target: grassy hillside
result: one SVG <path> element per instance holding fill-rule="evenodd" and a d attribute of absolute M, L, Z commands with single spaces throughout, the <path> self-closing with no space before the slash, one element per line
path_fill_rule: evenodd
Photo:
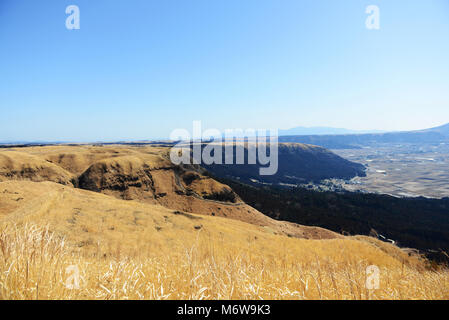
<path fill-rule="evenodd" d="M 72 185 L 50 181 L 32 181 L 29 176 L 11 176 L 0 183 L 0 299 L 359 299 L 449 299 L 449 273 L 445 268 L 429 270 L 425 261 L 394 246 L 368 237 L 345 237 L 324 229 L 272 220 L 238 200 L 234 202 L 213 200 L 201 196 L 222 188 L 229 191 L 228 187 L 208 177 L 179 168 L 167 168 L 162 160 L 166 150 L 154 148 L 105 148 L 87 147 L 33 148 L 21 151 L 40 159 L 50 158 L 54 165 L 73 175 Z M 380 288 L 375 290 L 365 289 L 366 269 L 371 264 L 380 268 Z M 77 189 L 78 179 L 91 168 L 96 168 L 90 176 L 98 189 L 94 190 Z M 79 288 L 67 288 L 67 282 L 75 269 L 80 273 Z M 177 195 L 183 206 L 192 209 L 198 208 L 200 212 L 190 212 L 173 208 L 173 201 L 178 201 Z M 148 183 L 136 184 L 134 177 L 149 178 Z M 155 161 L 147 160 L 150 154 L 161 156 Z M 139 159 L 123 158 L 125 153 Z M 222 211 L 226 214 L 210 214 Z"/>
<path fill-rule="evenodd" d="M 241 201 L 231 188 L 201 173 L 205 171 L 197 166 L 174 166 L 170 161 L 168 155 L 169 149 L 160 147 L 86 146 L 49 146 L 4 150 L 0 155 L 8 155 L 8 157 L 0 157 L 0 172 L 7 172 L 11 166 L 31 167 L 36 168 L 25 175 L 20 171 L 16 174 L 5 174 L 3 180 L 8 181 L 51 181 L 70 186 L 109 195 L 118 199 L 133 200 L 150 204 L 158 204 L 171 209 L 200 214 L 230 218 L 270 228 L 275 232 L 292 236 L 305 238 L 332 238 L 339 235 L 324 229 L 318 228 L 310 228 L 290 223 L 277 221 L 270 218 Z M 49 166 L 58 169 L 61 173 L 62 179 L 55 173 L 46 176 L 41 173 Z"/>
<path fill-rule="evenodd" d="M 426 270 L 424 263 L 391 245 L 363 237 L 322 240 L 297 239 L 275 234 L 270 229 L 224 218 L 181 213 L 160 206 L 116 199 L 106 195 L 69 188 L 48 182 L 12 182 L 1 185 L 11 192 L 34 194 L 34 198 L 19 200 L 25 202 L 9 214 L 3 213 L 0 223 L 0 299 L 7 299 L 179 299 L 349 299 L 448 298 L 449 278 L 446 270 L 433 271 Z M 366 267 L 373 264 L 381 269 L 381 287 L 377 290 L 365 289 Z M 67 267 L 75 265 L 80 271 L 81 279 L 79 289 L 67 289 Z"/>

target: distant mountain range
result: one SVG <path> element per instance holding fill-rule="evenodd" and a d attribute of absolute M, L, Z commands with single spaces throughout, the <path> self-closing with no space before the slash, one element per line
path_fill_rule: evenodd
<path fill-rule="evenodd" d="M 376 130 L 352 130 L 343 128 L 323 127 L 303 127 L 299 126 L 301 127 L 297 127 L 285 130 L 279 130 L 279 136 L 296 135 L 329 135 L 350 134 L 356 134 L 377 133 L 381 133 L 386 131 Z"/>
<path fill-rule="evenodd" d="M 381 143 L 440 143 L 445 142 L 449 143 L 449 123 L 444 125 L 428 129 L 412 131 L 388 132 L 380 133 L 350 134 L 300 135 L 285 135 L 281 133 L 279 135 L 279 142 L 290 142 L 310 144 L 332 149 L 355 148 L 360 148 L 366 146 L 370 146 Z"/>
<path fill-rule="evenodd" d="M 436 132 L 446 136 L 447 137 L 449 137 L 449 123 L 446 124 L 441 126 L 440 126 L 428 129 L 427 129 L 416 131 L 414 132 Z"/>

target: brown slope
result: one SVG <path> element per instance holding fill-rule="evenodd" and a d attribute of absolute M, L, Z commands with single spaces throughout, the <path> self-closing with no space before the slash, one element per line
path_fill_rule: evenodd
<path fill-rule="evenodd" d="M 13 180 L 27 180 L 39 182 L 40 181 L 51 181 L 66 185 L 72 184 L 73 175 L 62 168 L 47 161 L 39 157 L 24 152 L 12 151 L 4 151 L 0 153 L 0 181 Z"/>
<path fill-rule="evenodd" d="M 322 228 L 300 226 L 292 223 L 277 221 L 270 218 L 242 202 L 230 187 L 203 175 L 199 167 L 185 167 L 175 166 L 167 159 L 168 148 L 146 147 L 134 147 L 112 146 L 108 147 L 92 146 L 54 146 L 46 147 L 22 148 L 22 157 L 17 157 L 11 162 L 26 163 L 32 159 L 47 163 L 50 167 L 60 169 L 61 178 L 56 179 L 52 176 L 40 175 L 36 177 L 29 175 L 22 178 L 34 181 L 41 181 L 46 180 L 65 184 L 65 177 L 71 174 L 66 171 L 71 171 L 73 175 L 80 174 L 76 184 L 81 188 L 109 195 L 119 199 L 132 200 L 149 204 L 158 204 L 173 210 L 213 216 L 219 216 L 241 221 L 264 227 L 270 232 L 303 238 L 322 239 L 341 237 L 337 234 Z M 54 162 L 49 164 L 47 160 Z"/>

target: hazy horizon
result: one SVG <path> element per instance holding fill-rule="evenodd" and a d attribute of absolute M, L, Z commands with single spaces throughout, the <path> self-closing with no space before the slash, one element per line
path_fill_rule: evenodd
<path fill-rule="evenodd" d="M 99 139 L 95 140 L 78 140 L 76 139 L 60 140 L 0 140 L 0 143 L 98 143 L 103 142 L 107 143 L 114 142 L 125 142 L 148 141 L 157 141 L 170 140 L 168 136 L 164 137 L 149 137 L 142 139 L 135 139 L 131 138 L 125 139 L 107 139 L 103 140 Z M 307 127 L 299 126 L 291 128 L 283 129 L 278 129 L 279 135 L 290 135 L 281 131 L 286 131 L 293 130 L 298 128 L 307 129 L 329 129 L 342 130 L 349 131 L 346 133 L 310 133 L 298 134 L 301 135 L 328 135 L 351 134 L 371 134 L 393 132 L 409 131 L 413 131 L 425 129 L 431 129 L 429 128 L 418 128 L 410 130 L 396 130 L 388 131 L 373 129 L 360 130 L 356 130 L 348 128 L 338 128 L 323 126 L 319 126 Z M 250 128 L 257 130 L 267 130 L 268 133 L 270 129 L 258 128 Z M 225 128 L 233 130 L 242 128 Z M 201 129 L 205 130 L 211 129 L 206 127 Z M 443 125 L 449 124 L 449 123 L 445 123 L 437 126 L 436 127 Z M 191 131 L 191 128 L 184 128 L 186 129 Z"/>
<path fill-rule="evenodd" d="M 0 69 L 2 73 L 0 80 L 0 141 L 103 141 L 164 139 L 175 128 L 191 129 L 193 120 L 201 120 L 204 128 L 277 128 L 285 130 L 297 127 L 329 127 L 356 130 L 407 131 L 435 127 L 449 122 L 449 62 L 449 4 L 443 0 L 425 1 L 306 1 L 238 1 L 216 2 L 200 0 L 187 3 L 168 1 L 64 1 L 56 4 L 6 0 L 0 4 Z M 365 27 L 366 7 L 372 3 L 380 7 L 380 30 L 369 30 Z M 80 8 L 80 30 L 66 29 L 66 7 L 73 4 Z"/>

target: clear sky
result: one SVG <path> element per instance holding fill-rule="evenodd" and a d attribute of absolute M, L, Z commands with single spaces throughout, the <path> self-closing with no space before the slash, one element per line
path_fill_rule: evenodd
<path fill-rule="evenodd" d="M 174 128 L 191 129 L 193 120 L 201 120 L 204 128 L 289 128 L 297 126 L 327 126 L 354 129 L 406 130 L 430 127 L 449 122 L 449 0 L 217 0 L 60 0 L 48 1 L 0 0 L 0 141 L 13 140 L 93 141 L 104 140 L 166 138 Z M 66 30 L 66 6 L 74 4 L 80 8 L 80 30 Z M 380 9 L 380 30 L 368 30 L 365 26 L 367 5 L 378 5 Z"/>

